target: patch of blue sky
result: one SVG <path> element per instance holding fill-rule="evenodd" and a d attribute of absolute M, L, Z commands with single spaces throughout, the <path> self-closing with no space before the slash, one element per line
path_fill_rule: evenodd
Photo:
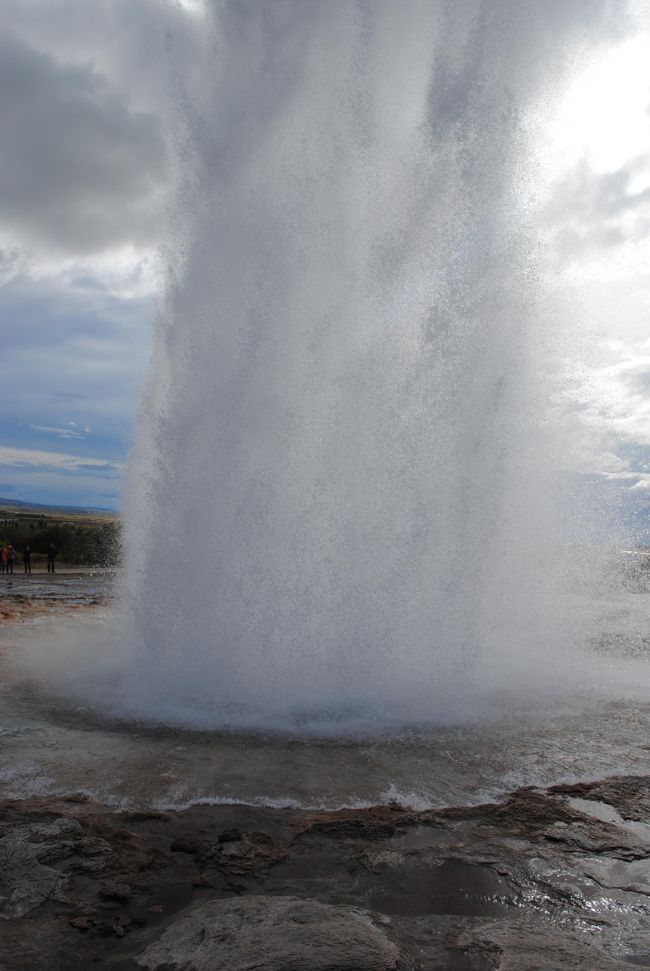
<path fill-rule="evenodd" d="M 153 306 L 152 297 L 121 297 L 101 287 L 81 287 L 59 281 L 35 281 L 20 275 L 0 289 L 0 325 L 4 338 L 6 360 L 10 362 L 3 375 L 4 417 L 0 439 L 0 479 L 6 485 L 0 494 L 35 501 L 114 506 L 118 503 L 124 462 L 133 437 L 137 403 L 150 353 Z M 44 453 L 63 456 L 62 461 L 42 462 Z M 11 462 L 2 461 L 2 446 L 10 447 Z M 70 463 L 65 456 L 88 462 Z"/>

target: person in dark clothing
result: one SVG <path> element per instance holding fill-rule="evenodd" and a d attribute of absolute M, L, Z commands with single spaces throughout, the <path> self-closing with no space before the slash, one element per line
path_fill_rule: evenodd
<path fill-rule="evenodd" d="M 56 556 L 58 551 L 55 545 L 51 543 L 48 548 L 47 557 L 47 573 L 53 572 L 52 573 L 56 572 L 55 569 L 55 562 Z"/>
<path fill-rule="evenodd" d="M 7 551 L 8 555 L 7 564 L 7 572 L 13 574 L 13 569 L 16 556 L 15 550 L 12 544 L 9 544 Z"/>
<path fill-rule="evenodd" d="M 23 554 L 24 574 L 31 574 L 31 551 L 29 545 L 25 545 L 23 549 Z"/>

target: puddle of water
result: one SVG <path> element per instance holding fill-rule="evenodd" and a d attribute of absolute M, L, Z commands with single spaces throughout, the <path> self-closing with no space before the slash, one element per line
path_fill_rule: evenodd
<path fill-rule="evenodd" d="M 439 865 L 429 868 L 404 865 L 393 867 L 382 874 L 382 887 L 372 894 L 369 900 L 369 907 L 387 914 L 405 916 L 416 916 L 426 914 L 446 914 L 462 916 L 489 917 L 501 916 L 511 911 L 514 901 L 510 887 L 488 867 L 452 861 L 446 861 Z"/>
<path fill-rule="evenodd" d="M 155 926 L 168 920 L 170 916 L 189 905 L 194 897 L 194 888 L 190 880 L 161 887 L 153 891 L 147 902 L 145 907 L 141 908 L 138 915 L 146 921 L 147 925 Z"/>

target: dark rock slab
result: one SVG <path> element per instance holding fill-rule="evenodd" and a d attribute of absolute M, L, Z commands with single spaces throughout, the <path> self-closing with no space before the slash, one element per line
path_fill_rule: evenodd
<path fill-rule="evenodd" d="M 46 824 L 19 826 L 5 833 L 0 840 L 0 873 L 4 892 L 0 898 L 0 917 L 6 920 L 23 917 L 49 899 L 65 901 L 64 890 L 67 880 L 66 875 L 49 865 L 73 854 L 82 827 L 74 820 L 62 818 Z"/>
<path fill-rule="evenodd" d="M 396 971 L 403 966 L 397 946 L 388 939 L 383 928 L 388 921 L 359 908 L 332 906 L 310 899 L 255 895 L 239 899 L 219 900 L 194 906 L 171 924 L 158 941 L 149 946 L 139 958 L 138 963 L 149 971 L 161 971 L 168 968 L 181 968 L 185 971 L 286 971 Z"/>
<path fill-rule="evenodd" d="M 599 936 L 595 931 L 590 937 L 573 929 L 556 925 L 551 933 L 542 925 L 525 918 L 506 920 L 476 928 L 461 935 L 458 942 L 465 950 L 484 955 L 488 960 L 487 966 L 502 971 L 569 971 L 623 971 L 630 968 L 630 964 L 606 953 L 600 945 Z"/>

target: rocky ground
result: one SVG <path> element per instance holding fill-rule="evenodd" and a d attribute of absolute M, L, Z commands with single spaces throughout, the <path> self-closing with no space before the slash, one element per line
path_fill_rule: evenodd
<path fill-rule="evenodd" d="M 41 569 L 27 576 L 22 572 L 22 566 L 12 575 L 0 575 L 0 626 L 23 621 L 49 614 L 60 615 L 105 605 L 111 600 L 105 588 L 111 571 L 94 571 L 86 567 L 60 567 L 55 575 L 49 575 Z"/>
<path fill-rule="evenodd" d="M 501 804 L 418 813 L 398 806 L 320 813 L 239 806 L 206 806 L 173 813 L 117 812 L 77 797 L 6 802 L 0 805 L 0 965 L 3 971 L 83 971 L 95 966 L 115 971 L 378 971 L 450 969 L 454 971 L 585 969 L 589 971 L 650 966 L 650 792 L 647 778 L 629 777 L 582 785 L 519 790 Z"/>
<path fill-rule="evenodd" d="M 603 970 L 650 966 L 650 778 L 635 776 L 571 786 L 518 790 L 500 804 L 417 812 L 394 806 L 332 812 L 277 810 L 236 805 L 206 806 L 166 813 L 116 811 L 78 796 L 0 801 L 0 971 L 85 971 L 96 966 L 112 971 L 488 971 L 555 971 L 565 969 Z M 74 596 L 50 583 L 35 602 L 33 591 L 13 590 L 0 599 L 0 622 L 28 618 L 38 613 L 94 607 L 105 598 L 95 589 Z"/>

